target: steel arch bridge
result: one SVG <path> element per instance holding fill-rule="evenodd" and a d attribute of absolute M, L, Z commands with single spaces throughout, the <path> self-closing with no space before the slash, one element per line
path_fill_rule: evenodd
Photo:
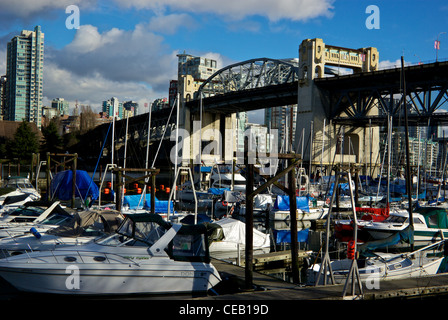
<path fill-rule="evenodd" d="M 299 65 L 297 59 L 286 59 L 256 58 L 233 64 L 225 67 L 217 71 L 213 74 L 198 88 L 193 100 L 186 102 L 186 106 L 194 112 L 198 112 L 201 99 L 204 99 L 204 103 L 206 112 L 227 114 L 242 111 L 248 111 L 277 106 L 297 104 L 297 96 L 299 73 Z M 325 74 L 335 74 L 331 68 L 325 68 Z"/>
<path fill-rule="evenodd" d="M 199 93 L 205 97 L 209 97 L 224 94 L 232 93 L 238 91 L 255 89 L 275 85 L 279 85 L 289 83 L 294 83 L 298 78 L 298 61 L 291 59 L 280 59 L 259 58 L 245 61 L 230 65 L 219 70 L 209 77 L 199 88 L 195 98 L 199 98 Z"/>

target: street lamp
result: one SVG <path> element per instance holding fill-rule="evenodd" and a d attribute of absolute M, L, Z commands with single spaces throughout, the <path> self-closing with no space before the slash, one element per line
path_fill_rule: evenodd
<path fill-rule="evenodd" d="M 440 47 L 439 35 L 440 36 L 442 34 L 446 34 L 446 32 L 440 32 L 437 37 L 437 41 L 436 39 L 434 46 L 436 50 L 436 63 L 438 60 L 438 51 Z"/>

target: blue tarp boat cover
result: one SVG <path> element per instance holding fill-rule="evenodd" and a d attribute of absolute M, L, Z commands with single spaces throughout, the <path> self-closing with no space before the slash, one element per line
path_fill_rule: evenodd
<path fill-rule="evenodd" d="M 388 237 L 384 239 L 376 240 L 367 242 L 359 246 L 358 250 L 361 252 L 370 251 L 377 250 L 375 249 L 383 248 L 397 244 L 401 242 L 404 243 L 414 243 L 413 229 L 409 226 L 402 231 L 395 233 Z"/>
<path fill-rule="evenodd" d="M 214 195 L 221 195 L 225 192 L 223 191 L 230 191 L 230 188 L 210 188 L 209 187 L 208 192 Z"/>
<path fill-rule="evenodd" d="M 274 209 L 281 210 L 289 210 L 290 208 L 290 203 L 289 196 L 285 195 L 278 195 L 274 204 Z M 310 200 L 308 196 L 302 196 L 300 197 L 296 197 L 297 209 L 300 209 L 306 212 L 309 212 L 309 200 Z"/>
<path fill-rule="evenodd" d="M 72 186 L 73 174 L 72 170 L 68 170 L 57 173 L 52 180 L 50 186 L 50 193 L 52 198 L 56 198 L 60 200 L 70 200 L 72 197 Z M 89 195 L 92 200 L 96 200 L 99 196 L 99 188 L 93 181 L 86 171 L 80 170 L 76 170 L 76 183 L 75 198 L 79 198 L 86 199 Z"/>
<path fill-rule="evenodd" d="M 289 230 L 274 230 L 273 229 L 275 238 L 276 244 L 285 243 L 291 243 L 291 231 Z M 298 232 L 297 241 L 300 242 L 308 242 L 309 230 L 310 229 L 304 229 L 299 231 Z"/>
<path fill-rule="evenodd" d="M 151 208 L 151 194 L 146 194 L 144 198 L 141 200 L 142 195 L 130 195 L 124 196 L 123 205 L 128 205 L 130 209 L 140 209 L 144 208 L 150 210 Z M 155 201 L 155 213 L 168 213 L 168 200 L 158 200 L 156 196 Z M 174 214 L 174 207 L 172 201 L 170 207 L 170 212 Z"/>

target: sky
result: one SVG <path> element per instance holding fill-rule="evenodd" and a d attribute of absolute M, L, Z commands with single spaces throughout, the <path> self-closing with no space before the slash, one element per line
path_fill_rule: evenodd
<path fill-rule="evenodd" d="M 40 25 L 45 35 L 44 74 L 43 92 L 45 105 L 50 105 L 51 100 L 60 97 L 69 101 L 71 110 L 75 105 L 75 100 L 80 105 L 89 105 L 99 113 L 102 101 L 115 97 L 122 101 L 134 100 L 140 103 L 139 113 L 145 113 L 144 103 L 168 96 L 169 81 L 177 78 L 177 54 L 185 52 L 192 55 L 212 58 L 218 61 L 218 68 L 246 60 L 265 57 L 274 59 L 297 58 L 300 43 L 307 38 L 322 38 L 325 44 L 350 48 L 375 47 L 379 50 L 380 67 L 398 66 L 402 55 L 407 63 L 413 63 L 434 61 L 436 57 L 434 41 L 439 38 L 438 60 L 448 60 L 448 32 L 448 7 L 448 1 L 441 0 L 209 0 L 0 0 L 0 75 L 6 74 L 6 43 L 23 30 L 33 30 L 36 25 Z M 369 10 L 371 5 L 376 6 L 375 11 Z"/>

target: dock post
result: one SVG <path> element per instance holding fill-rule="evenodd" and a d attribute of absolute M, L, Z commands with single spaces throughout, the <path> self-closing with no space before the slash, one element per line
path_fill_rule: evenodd
<path fill-rule="evenodd" d="M 123 176 L 123 172 L 120 170 L 118 170 L 117 173 L 118 177 L 117 178 L 117 185 L 118 183 L 117 191 L 118 189 L 116 200 L 116 209 L 117 211 L 121 211 L 122 210 L 123 198 L 122 192 L 124 185 Z M 120 167 L 119 169 L 121 169 Z"/>
<path fill-rule="evenodd" d="M 296 190 L 295 167 L 292 167 L 288 174 L 289 176 L 288 181 L 289 179 L 289 188 L 290 210 L 290 221 L 291 225 L 290 229 L 291 235 L 291 256 L 292 260 L 291 263 L 293 282 L 298 283 L 300 282 L 298 262 L 298 241 L 297 237 L 298 233 L 297 226 L 297 211 Z"/>
<path fill-rule="evenodd" d="M 246 221 L 245 220 L 246 228 L 246 235 L 245 262 L 245 284 L 246 290 L 253 290 L 253 215 L 254 181 L 254 166 L 249 159 L 248 152 L 248 140 L 245 136 L 245 144 L 244 161 L 246 168 L 246 211 L 245 215 Z"/>

